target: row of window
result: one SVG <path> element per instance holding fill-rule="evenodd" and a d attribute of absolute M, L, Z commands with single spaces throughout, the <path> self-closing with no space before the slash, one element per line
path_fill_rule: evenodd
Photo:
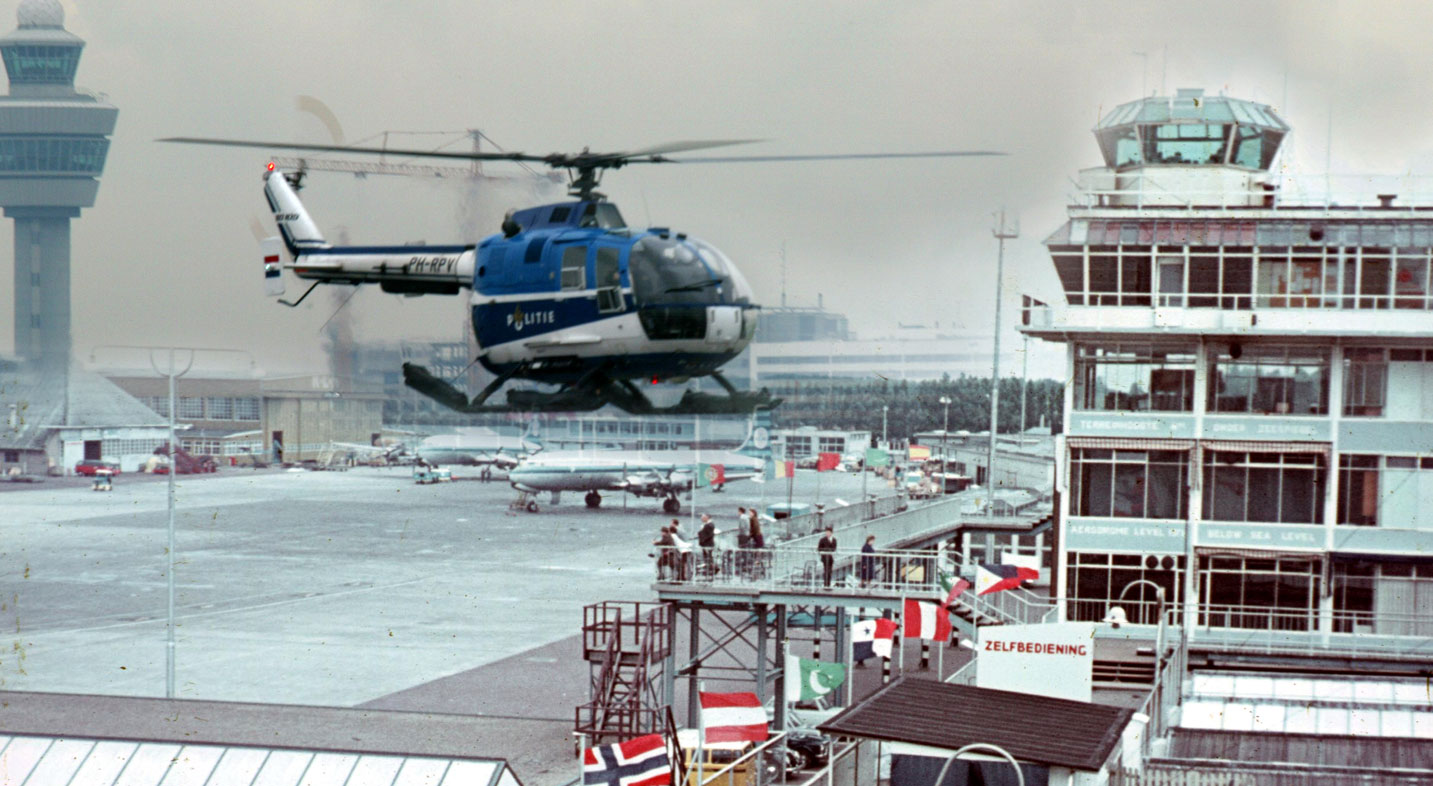
<path fill-rule="evenodd" d="M 59 172 L 99 174 L 104 167 L 109 141 L 103 138 L 85 137 L 62 138 L 52 137 L 12 137 L 0 137 L 0 171 L 11 172 Z"/>
<path fill-rule="evenodd" d="M 1206 411 L 1221 413 L 1299 414 L 1324 414 L 1328 413 L 1330 350 L 1317 348 L 1230 345 L 1213 357 L 1208 378 Z M 1193 349 L 1122 345 L 1096 346 L 1083 345 L 1076 350 L 1075 407 L 1081 410 L 1190 412 L 1194 410 L 1196 357 Z M 1344 377 L 1343 415 L 1419 420 L 1433 417 L 1433 351 L 1414 349 L 1350 348 L 1343 351 Z"/>
<path fill-rule="evenodd" d="M 1252 125 L 1189 123 L 1160 123 L 1118 126 L 1097 131 L 1097 137 L 1106 161 L 1111 167 L 1120 168 L 1151 164 L 1222 164 L 1262 170 L 1268 169 L 1285 132 Z"/>
<path fill-rule="evenodd" d="M 1433 309 L 1429 247 L 1345 247 L 1301 246 L 1279 248 L 1154 246 L 1053 246 L 1053 261 L 1070 305 L 1192 307 L 1235 309 L 1268 308 L 1379 309 Z"/>
<path fill-rule="evenodd" d="M 1199 626 L 1295 630 L 1310 630 L 1318 628 L 1320 588 L 1324 573 L 1318 558 L 1201 555 L 1198 559 Z M 1333 628 L 1337 632 L 1371 632 L 1394 635 L 1433 635 L 1433 565 L 1340 559 L 1329 567 L 1329 588 L 1334 600 Z M 1068 556 L 1067 593 L 1071 620 L 1101 620 L 1112 605 L 1121 605 L 1132 622 L 1151 625 L 1157 618 L 1156 592 L 1141 580 L 1165 588 L 1166 608 L 1178 609 L 1183 599 L 1184 556 L 1071 552 Z"/>
<path fill-rule="evenodd" d="M 599 421 L 590 425 L 580 421 L 575 421 L 570 431 L 574 430 L 580 433 L 619 434 L 684 434 L 684 424 L 657 423 L 649 425 L 639 421 L 625 421 L 607 422 Z"/>
<path fill-rule="evenodd" d="M 11 84 L 72 84 L 81 52 L 81 47 L 76 45 L 10 45 L 0 49 Z"/>
<path fill-rule="evenodd" d="M 1321 456 L 1313 454 L 1249 453 L 1211 450 L 1204 453 L 1202 498 L 1204 519 L 1213 521 L 1289 523 L 1317 523 L 1321 517 L 1325 473 Z M 1070 451 L 1071 515 L 1122 518 L 1183 519 L 1186 515 L 1189 453 L 1180 451 L 1123 451 L 1075 448 Z M 1415 526 L 1416 522 L 1400 519 L 1398 527 Z"/>
<path fill-rule="evenodd" d="M 259 421 L 261 417 L 261 406 L 259 397 L 199 397 L 181 396 L 176 399 L 176 418 L 203 420 Z M 169 417 L 169 398 L 165 396 L 147 396 L 139 398 L 145 405 L 162 417 Z"/>

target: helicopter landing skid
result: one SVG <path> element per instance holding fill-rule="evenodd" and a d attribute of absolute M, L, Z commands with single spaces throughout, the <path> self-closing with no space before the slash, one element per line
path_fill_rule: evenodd
<path fill-rule="evenodd" d="M 522 369 L 518 369 L 497 378 L 472 399 L 448 382 L 437 377 L 421 366 L 406 362 L 402 367 L 407 386 L 449 408 L 463 413 L 560 412 L 593 411 L 609 403 L 631 414 L 748 414 L 758 407 L 773 408 L 782 403 L 765 389 L 756 392 L 738 391 L 719 373 L 711 374 L 725 390 L 725 395 L 687 391 L 675 405 L 657 406 L 630 380 L 612 378 L 602 370 L 594 370 L 576 382 L 550 393 L 531 390 L 510 390 L 505 404 L 488 404 L 487 400 L 505 383 Z"/>

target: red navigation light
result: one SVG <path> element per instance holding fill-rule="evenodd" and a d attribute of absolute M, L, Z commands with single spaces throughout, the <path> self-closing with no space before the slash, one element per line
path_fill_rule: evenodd
<path fill-rule="evenodd" d="M 650 379 L 650 384 L 655 385 L 659 383 L 658 377 L 654 376 Z"/>
<path fill-rule="evenodd" d="M 272 161 L 267 164 L 267 171 L 271 172 L 275 170 L 275 163 Z"/>

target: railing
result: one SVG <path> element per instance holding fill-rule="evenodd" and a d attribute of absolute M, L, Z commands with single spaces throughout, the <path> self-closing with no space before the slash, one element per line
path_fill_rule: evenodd
<path fill-rule="evenodd" d="M 1101 188 L 1081 186 L 1072 199 L 1072 205 L 1088 207 L 1107 205 L 1114 199 L 1144 207 L 1158 206 L 1167 209 L 1173 206 L 1196 208 L 1223 207 L 1274 207 L 1285 209 L 1353 210 L 1375 212 L 1379 216 L 1415 213 L 1416 207 L 1433 201 L 1433 180 L 1426 176 L 1404 175 L 1309 174 L 1304 176 L 1285 176 L 1271 189 L 1259 184 L 1244 188 L 1210 189 L 1169 189 L 1160 185 L 1155 174 L 1122 173 L 1117 176 L 1126 183 L 1127 188 Z M 1383 207 L 1380 197 L 1385 194 L 1395 194 L 1403 205 Z"/>
<path fill-rule="evenodd" d="M 818 511 L 777 520 L 767 525 L 767 540 L 773 544 L 810 536 L 817 536 L 826 526 L 840 531 L 863 522 L 888 516 L 906 510 L 910 502 L 902 492 L 844 506 L 827 506 Z"/>
<path fill-rule="evenodd" d="M 832 525 L 837 540 L 849 543 L 862 543 L 868 535 L 876 535 L 878 544 L 883 545 L 912 538 L 926 533 L 936 533 L 946 530 L 953 530 L 963 519 L 963 509 L 969 500 L 953 494 L 951 498 L 867 521 L 840 526 Z M 778 544 L 784 548 L 814 550 L 821 536 L 819 531 Z"/>
<path fill-rule="evenodd" d="M 782 768 L 786 734 L 782 732 L 775 732 L 764 742 L 730 762 L 714 762 L 709 759 L 724 752 L 711 749 L 698 749 L 697 753 L 706 753 L 700 765 L 694 758 L 688 758 L 683 786 L 764 786 L 779 779 L 771 776 L 780 774 Z"/>
<path fill-rule="evenodd" d="M 844 594 L 854 593 L 885 597 L 896 595 L 935 598 L 941 591 L 937 571 L 937 553 L 932 550 L 883 550 L 867 555 L 857 549 L 840 549 L 818 553 L 813 543 L 810 549 L 787 548 L 785 544 L 769 549 L 703 549 L 695 546 L 685 553 L 668 547 L 657 552 L 658 583 L 671 586 L 727 587 L 760 590 L 819 591 L 828 588 L 838 589 Z M 825 560 L 830 559 L 829 581 Z"/>
<path fill-rule="evenodd" d="M 1416 658 L 1433 660 L 1433 615 L 1333 610 L 1262 608 L 1247 606 L 1209 604 L 1199 606 L 1192 643 L 1199 648 L 1249 653 L 1319 655 L 1337 654 L 1405 659 Z"/>
<path fill-rule="evenodd" d="M 1269 654 L 1332 655 L 1358 655 L 1400 658 L 1433 658 L 1433 615 L 1406 613 L 1339 610 L 1322 611 L 1316 608 L 1284 608 L 1223 604 L 1200 604 L 1196 610 L 1190 644 L 1197 649 Z M 1115 605 L 1124 609 L 1129 625 L 1143 626 L 1153 637 L 1157 619 L 1157 601 L 1128 598 L 1123 600 L 1068 598 L 1061 597 L 1054 602 L 1065 605 L 1068 620 L 1101 622 Z M 1166 603 L 1166 629 L 1172 631 L 1183 627 L 1185 607 L 1179 602 Z"/>
<path fill-rule="evenodd" d="M 878 773 L 877 746 L 873 741 L 858 741 L 834 746 L 827 764 L 811 774 L 786 772 L 786 783 L 800 783 L 804 786 L 876 786 Z"/>
<path fill-rule="evenodd" d="M 974 657 L 969 661 L 949 676 L 945 678 L 944 682 L 951 684 L 970 686 L 975 686 L 977 681 L 978 657 Z"/>

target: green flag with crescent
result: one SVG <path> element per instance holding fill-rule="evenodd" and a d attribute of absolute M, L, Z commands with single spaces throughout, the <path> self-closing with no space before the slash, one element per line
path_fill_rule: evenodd
<path fill-rule="evenodd" d="M 846 677 L 846 669 L 844 665 L 803 658 L 788 654 L 786 658 L 785 674 L 787 702 L 807 701 L 830 694 L 843 683 Z"/>

